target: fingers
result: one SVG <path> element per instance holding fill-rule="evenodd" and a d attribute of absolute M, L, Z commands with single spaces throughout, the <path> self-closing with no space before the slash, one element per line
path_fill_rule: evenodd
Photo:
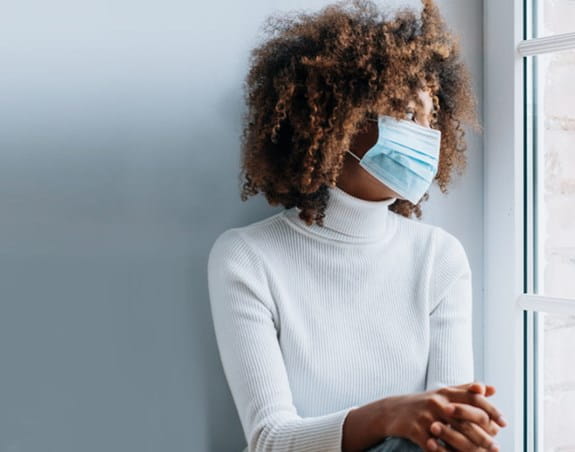
<path fill-rule="evenodd" d="M 469 383 L 468 389 L 469 391 L 479 393 L 484 395 L 487 397 L 489 397 L 496 393 L 495 392 L 495 387 L 491 385 L 487 385 L 480 382 L 474 382 L 470 384 Z"/>
<path fill-rule="evenodd" d="M 502 427 L 507 426 L 506 422 L 503 418 L 502 415 L 496 407 L 487 401 L 486 397 L 481 394 L 466 390 L 464 391 L 455 387 L 445 387 L 438 391 L 444 395 L 452 402 L 467 404 L 475 406 L 484 410 L 489 416 L 493 420 Z"/>
<path fill-rule="evenodd" d="M 439 442 L 436 438 L 429 438 L 427 441 L 426 445 L 427 449 L 426 450 L 433 452 L 447 452 L 450 450 L 443 446 L 444 442 L 443 444 Z"/>
<path fill-rule="evenodd" d="M 470 431 L 462 432 L 457 429 L 455 424 L 450 426 L 438 421 L 431 423 L 430 429 L 431 433 L 436 436 L 435 440 L 436 444 L 439 444 L 438 439 L 446 443 L 444 449 L 449 451 L 453 450 L 458 451 L 488 452 L 499 451 L 498 446 L 491 440 L 487 437 L 486 441 L 480 440 L 477 442 L 474 441 L 468 436 Z M 433 449 L 434 445 L 430 440 L 427 444 L 432 450 L 440 450 L 438 449 Z M 486 435 L 484 431 L 482 435 Z"/>
<path fill-rule="evenodd" d="M 455 450 L 439 438 L 433 436 L 428 432 L 423 435 L 423 444 L 419 444 L 422 449 L 426 452 L 451 452 Z"/>
<path fill-rule="evenodd" d="M 452 402 L 449 408 L 446 408 L 445 413 L 451 419 L 458 421 L 464 421 L 471 422 L 477 425 L 487 433 L 493 436 L 499 432 L 500 428 L 489 416 L 484 410 L 475 406 L 466 404 Z"/>
<path fill-rule="evenodd" d="M 466 421 L 452 420 L 454 421 L 450 421 L 451 427 L 464 435 L 475 445 L 491 452 L 496 452 L 500 450 L 497 444 L 489 434 L 478 425 L 474 423 Z"/>
<path fill-rule="evenodd" d="M 491 396 L 491 395 L 495 394 L 496 390 L 494 386 L 485 384 L 481 382 L 473 382 L 469 383 L 453 386 L 457 388 L 469 390 L 469 391 L 483 394 L 487 397 Z"/>
<path fill-rule="evenodd" d="M 438 421 L 431 423 L 430 430 L 435 437 L 439 438 L 458 450 L 466 450 L 464 451 L 474 450 L 474 446 L 469 439 L 468 439 L 462 434 L 458 432 L 444 424 Z"/>
<path fill-rule="evenodd" d="M 457 450 L 452 448 L 450 445 L 444 442 L 439 438 L 433 436 L 429 431 L 424 428 L 420 429 L 418 428 L 414 435 L 412 439 L 424 452 L 457 452 Z"/>
<path fill-rule="evenodd" d="M 468 385 L 467 390 L 472 392 L 481 394 L 485 394 L 486 390 L 486 388 L 484 384 L 479 382 L 473 382 Z"/>

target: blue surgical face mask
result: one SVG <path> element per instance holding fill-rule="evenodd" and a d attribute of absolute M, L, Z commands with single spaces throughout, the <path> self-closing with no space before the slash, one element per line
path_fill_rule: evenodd
<path fill-rule="evenodd" d="M 438 165 L 441 135 L 440 131 L 419 125 L 412 121 L 404 120 L 398 120 L 389 116 L 378 116 L 378 123 L 379 135 L 376 144 L 367 151 L 361 159 L 348 149 L 348 152 L 356 158 L 364 169 L 402 197 L 415 205 L 429 188 L 437 172 Z"/>

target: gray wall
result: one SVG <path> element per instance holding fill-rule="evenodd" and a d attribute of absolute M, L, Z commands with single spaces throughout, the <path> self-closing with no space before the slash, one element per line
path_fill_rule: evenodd
<path fill-rule="evenodd" d="M 223 451 L 239 450 L 245 443 L 221 366 L 212 327 L 206 285 L 206 256 L 215 237 L 227 228 L 252 222 L 277 212 L 260 198 L 240 202 L 238 178 L 240 118 L 242 107 L 241 83 L 246 71 L 247 56 L 263 18 L 271 11 L 321 7 L 327 1 L 275 1 L 225 2 L 61 0 L 20 0 L 4 6 L 0 20 L 0 153 L 0 266 L 0 452 Z M 474 274 L 476 363 L 481 376 L 482 216 L 482 165 L 480 136 L 471 136 L 470 165 L 465 177 L 455 182 L 449 197 L 441 197 L 435 187 L 423 221 L 439 224 L 460 237 L 468 252 Z M 439 3 L 454 29 L 462 34 L 462 45 L 479 94 L 482 83 L 481 0 L 446 0 Z"/>

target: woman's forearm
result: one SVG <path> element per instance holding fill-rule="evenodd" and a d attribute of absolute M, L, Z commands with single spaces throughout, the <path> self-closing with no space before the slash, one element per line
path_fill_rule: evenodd
<path fill-rule="evenodd" d="M 385 399 L 380 399 L 352 410 L 348 414 L 344 422 L 343 429 L 342 452 L 350 452 L 361 451 L 373 446 L 380 442 L 387 436 L 385 430 L 385 411 Z"/>

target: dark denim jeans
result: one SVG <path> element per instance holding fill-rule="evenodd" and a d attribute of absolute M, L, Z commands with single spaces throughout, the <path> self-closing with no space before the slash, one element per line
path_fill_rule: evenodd
<path fill-rule="evenodd" d="M 390 436 L 385 438 L 382 442 L 373 447 L 366 450 L 365 452 L 421 452 L 422 450 L 418 445 L 407 439 L 398 437 L 394 437 Z"/>

